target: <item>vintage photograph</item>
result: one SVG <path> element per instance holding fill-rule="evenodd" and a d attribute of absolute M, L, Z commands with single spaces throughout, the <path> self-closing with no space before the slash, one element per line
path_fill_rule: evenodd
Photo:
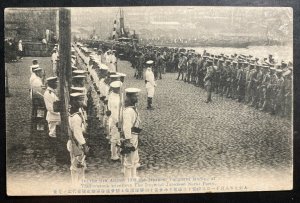
<path fill-rule="evenodd" d="M 177 193 L 237 192 L 293 190 L 293 9 L 288 7 L 220 7 L 188 6 L 141 6 L 131 7 L 6 8 L 4 14 L 6 153 L 7 196 L 76 195 L 172 194 Z"/>

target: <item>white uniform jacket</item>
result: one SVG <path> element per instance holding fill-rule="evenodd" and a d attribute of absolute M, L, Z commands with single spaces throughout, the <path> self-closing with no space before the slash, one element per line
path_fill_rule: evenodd
<path fill-rule="evenodd" d="M 150 70 L 146 70 L 145 74 L 146 86 L 147 93 L 148 97 L 153 97 L 154 95 L 154 89 L 156 85 L 154 78 L 154 75 L 152 71 Z"/>
<path fill-rule="evenodd" d="M 34 97 L 39 97 L 39 98 L 41 97 L 38 93 L 42 94 L 42 85 L 43 87 L 42 79 L 39 77 L 35 75 L 37 74 L 33 73 L 30 79 L 31 93 L 31 98 Z"/>
<path fill-rule="evenodd" d="M 80 145 L 82 145 L 86 143 L 85 139 L 83 135 L 84 130 L 84 124 L 82 118 L 79 114 L 81 113 L 77 112 L 69 116 L 69 122 L 70 128 L 74 137 Z"/>
<path fill-rule="evenodd" d="M 115 123 L 119 122 L 120 117 L 119 116 L 122 110 L 122 103 L 121 99 L 120 94 L 117 94 L 113 92 L 111 92 L 108 97 L 108 108 L 111 112 L 111 116 L 113 120 L 114 124 Z"/>
<path fill-rule="evenodd" d="M 123 112 L 123 128 L 125 139 L 130 139 L 130 141 L 134 146 L 137 150 L 138 144 L 138 135 L 132 132 L 131 129 L 133 127 L 139 127 L 140 123 L 140 119 L 137 110 L 135 110 L 135 107 L 131 106 L 127 107 L 126 107 Z"/>
<path fill-rule="evenodd" d="M 49 121 L 61 121 L 61 117 L 59 112 L 54 112 L 53 109 L 53 102 L 58 100 L 58 98 L 55 94 L 55 90 L 49 87 L 48 87 L 45 92 L 44 95 L 44 101 L 46 106 L 47 112 L 46 120 Z"/>

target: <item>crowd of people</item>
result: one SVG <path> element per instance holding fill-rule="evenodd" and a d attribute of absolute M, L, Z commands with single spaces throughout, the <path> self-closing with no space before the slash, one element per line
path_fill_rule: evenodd
<path fill-rule="evenodd" d="M 4 43 L 5 55 L 5 62 L 15 62 L 23 58 L 24 52 L 24 48 L 22 40 L 18 40 L 10 38 L 11 39 L 5 39 Z"/>
<path fill-rule="evenodd" d="M 205 102 L 212 102 L 212 92 L 217 95 L 241 102 L 260 110 L 282 116 L 290 116 L 292 107 L 292 78 L 293 66 L 291 62 L 282 61 L 277 63 L 271 54 L 267 57 L 263 57 L 259 58 L 251 55 L 237 54 L 235 53 L 231 55 L 210 53 L 204 50 L 203 54 L 197 53 L 193 49 L 187 50 L 183 48 L 173 48 L 149 46 L 134 46 L 130 45 L 124 46 L 116 46 L 117 51 L 122 57 L 131 62 L 136 71 L 134 76 L 138 79 L 143 79 L 143 71 L 146 66 L 146 61 L 150 60 L 154 61 L 153 69 L 155 80 L 162 79 L 162 74 L 169 72 L 177 72 L 179 77 L 175 78 L 207 90 L 207 98 Z"/>
<path fill-rule="evenodd" d="M 144 79 L 147 92 L 147 109 L 153 110 L 152 101 L 156 84 L 155 80 L 163 79 L 163 74 L 167 72 L 178 73 L 176 80 L 192 84 L 201 88 L 205 88 L 207 92 L 207 103 L 212 101 L 212 93 L 244 103 L 266 112 L 283 116 L 291 116 L 292 104 L 292 64 L 282 61 L 279 65 L 271 55 L 261 60 L 255 57 L 235 54 L 230 56 L 222 54 L 216 55 L 205 51 L 200 55 L 193 50 L 160 48 L 156 47 L 133 47 L 130 54 L 116 46 L 116 50 L 104 47 L 92 51 L 78 42 L 71 48 L 72 83 L 70 88 L 69 101 L 69 125 L 70 133 L 67 146 L 70 153 L 72 182 L 79 183 L 84 177 L 84 172 L 87 166 L 85 159 L 89 152 L 89 148 L 86 139 L 89 127 L 89 116 L 94 110 L 104 131 L 103 135 L 110 145 L 111 161 L 121 161 L 122 172 L 126 178 L 137 178 L 137 168 L 141 166 L 138 151 L 138 136 L 142 129 L 139 127 L 141 122 L 136 104 L 138 100 L 139 88 L 122 88 L 127 74 L 117 72 L 118 61 L 117 56 L 131 62 L 134 69 L 136 79 Z M 45 118 L 48 124 L 49 136 L 55 140 L 57 128 L 61 123 L 58 92 L 57 92 L 59 71 L 57 69 L 57 64 L 59 49 L 58 44 L 54 46 L 52 58 L 53 72 L 51 77 L 45 78 L 45 73 L 35 58 L 30 69 L 31 73 L 30 82 L 33 108 L 32 115 L 36 117 L 38 109 L 43 107 L 47 113 Z"/>
<path fill-rule="evenodd" d="M 116 71 L 116 63 L 112 64 L 113 58 L 110 53 L 106 53 L 102 54 L 101 52 L 92 53 L 85 47 L 76 44 L 71 50 L 72 83 L 69 92 L 69 124 L 70 134 L 67 143 L 67 148 L 70 153 L 71 166 L 70 167 L 72 181 L 76 186 L 84 177 L 86 166 L 86 157 L 89 153 L 89 148 L 86 140 L 89 130 L 93 126 L 89 126 L 89 117 L 94 110 L 104 130 L 103 135 L 111 146 L 110 148 L 112 161 L 120 161 L 122 165 L 122 172 L 125 178 L 137 178 L 137 169 L 140 165 L 138 151 L 138 134 L 142 131 L 139 127 L 141 122 L 136 105 L 140 89 L 136 88 L 122 88 L 126 75 Z M 46 114 L 45 118 L 48 124 L 48 134 L 51 139 L 57 139 L 57 126 L 61 125 L 60 103 L 57 89 L 59 84 L 58 81 L 60 74 L 57 68 L 57 61 L 59 58 L 59 46 L 55 45 L 51 59 L 53 67 L 53 71 L 52 76 L 45 79 L 43 68 L 39 66 L 38 61 L 35 59 L 30 67 L 31 75 L 30 81 L 33 115 L 36 116 L 38 109 L 44 107 Z"/>

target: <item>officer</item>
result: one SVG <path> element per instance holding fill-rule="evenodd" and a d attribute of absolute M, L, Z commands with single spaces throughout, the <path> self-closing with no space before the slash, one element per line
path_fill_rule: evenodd
<path fill-rule="evenodd" d="M 110 139 L 111 147 L 111 159 L 115 161 L 120 159 L 119 155 L 118 154 L 118 147 L 120 144 L 120 133 L 118 129 L 120 119 L 120 115 L 122 111 L 122 104 L 121 95 L 120 89 L 122 85 L 122 81 L 115 81 L 110 84 L 110 86 L 112 91 L 111 92 L 108 97 L 108 104 L 107 108 L 110 113 L 110 117 L 108 122 L 109 124 Z"/>
<path fill-rule="evenodd" d="M 45 86 L 43 85 L 42 78 L 42 69 L 40 68 L 34 68 L 33 71 L 32 75 L 30 79 L 30 85 L 31 89 L 30 90 L 30 94 L 32 101 L 32 116 L 36 116 L 37 114 L 37 108 L 40 107 L 44 107 L 44 101 L 42 96 L 43 92 L 42 91 L 44 90 Z"/>
<path fill-rule="evenodd" d="M 204 85 L 206 89 L 207 93 L 207 98 L 205 102 L 206 103 L 208 103 L 212 101 L 211 96 L 212 88 L 211 90 L 212 86 L 212 80 L 214 71 L 213 66 L 213 62 L 210 58 L 208 61 L 207 59 L 207 67 L 206 74 L 204 78 L 204 83 L 205 83 Z"/>
<path fill-rule="evenodd" d="M 152 106 L 152 100 L 153 98 L 156 85 L 154 75 L 152 71 L 153 61 L 152 62 L 151 60 L 146 62 L 147 68 L 146 72 L 145 73 L 145 81 L 147 93 L 147 109 L 149 110 L 153 110 L 154 108 Z"/>
<path fill-rule="evenodd" d="M 70 171 L 71 171 L 72 184 L 78 186 L 85 177 L 86 162 L 85 159 L 86 155 L 88 154 L 89 148 L 86 143 L 84 136 L 85 129 L 84 124 L 84 119 L 80 113 L 80 109 L 83 105 L 83 101 L 85 94 L 76 92 L 78 93 L 70 93 L 70 105 L 71 107 L 69 113 L 69 124 L 71 132 L 70 138 L 67 144 L 67 148 L 70 153 L 71 163 Z"/>
<path fill-rule="evenodd" d="M 49 136 L 52 137 L 56 137 L 56 126 L 59 125 L 60 125 L 61 121 L 60 113 L 58 112 L 54 112 L 53 106 L 53 102 L 58 101 L 58 97 L 56 96 L 57 82 L 57 77 L 50 77 L 48 78 L 47 79 L 47 86 L 48 86 L 44 94 L 44 101 L 46 106 L 47 112 L 46 121 L 47 119 L 49 130 Z"/>
<path fill-rule="evenodd" d="M 138 136 L 141 130 L 139 127 L 141 122 L 137 109 L 136 105 L 138 101 L 138 94 L 140 91 L 140 89 L 134 88 L 127 88 L 126 90 L 125 88 L 126 97 L 125 104 L 125 108 L 123 111 L 123 131 L 125 140 L 123 142 L 132 147 L 130 147 L 130 151 L 125 153 L 124 156 L 124 174 L 125 178 L 137 178 L 137 174 L 136 170 L 139 164 L 138 143 Z"/>

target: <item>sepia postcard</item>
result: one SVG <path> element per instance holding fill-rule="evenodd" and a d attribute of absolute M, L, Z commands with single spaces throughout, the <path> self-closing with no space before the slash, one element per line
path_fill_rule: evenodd
<path fill-rule="evenodd" d="M 84 7 L 46 8 L 40 7 L 6 8 L 4 14 L 6 149 L 6 180 L 8 196 L 110 195 L 196 193 L 209 193 L 293 190 L 293 9 L 288 7 L 140 6 L 136 7 Z"/>

